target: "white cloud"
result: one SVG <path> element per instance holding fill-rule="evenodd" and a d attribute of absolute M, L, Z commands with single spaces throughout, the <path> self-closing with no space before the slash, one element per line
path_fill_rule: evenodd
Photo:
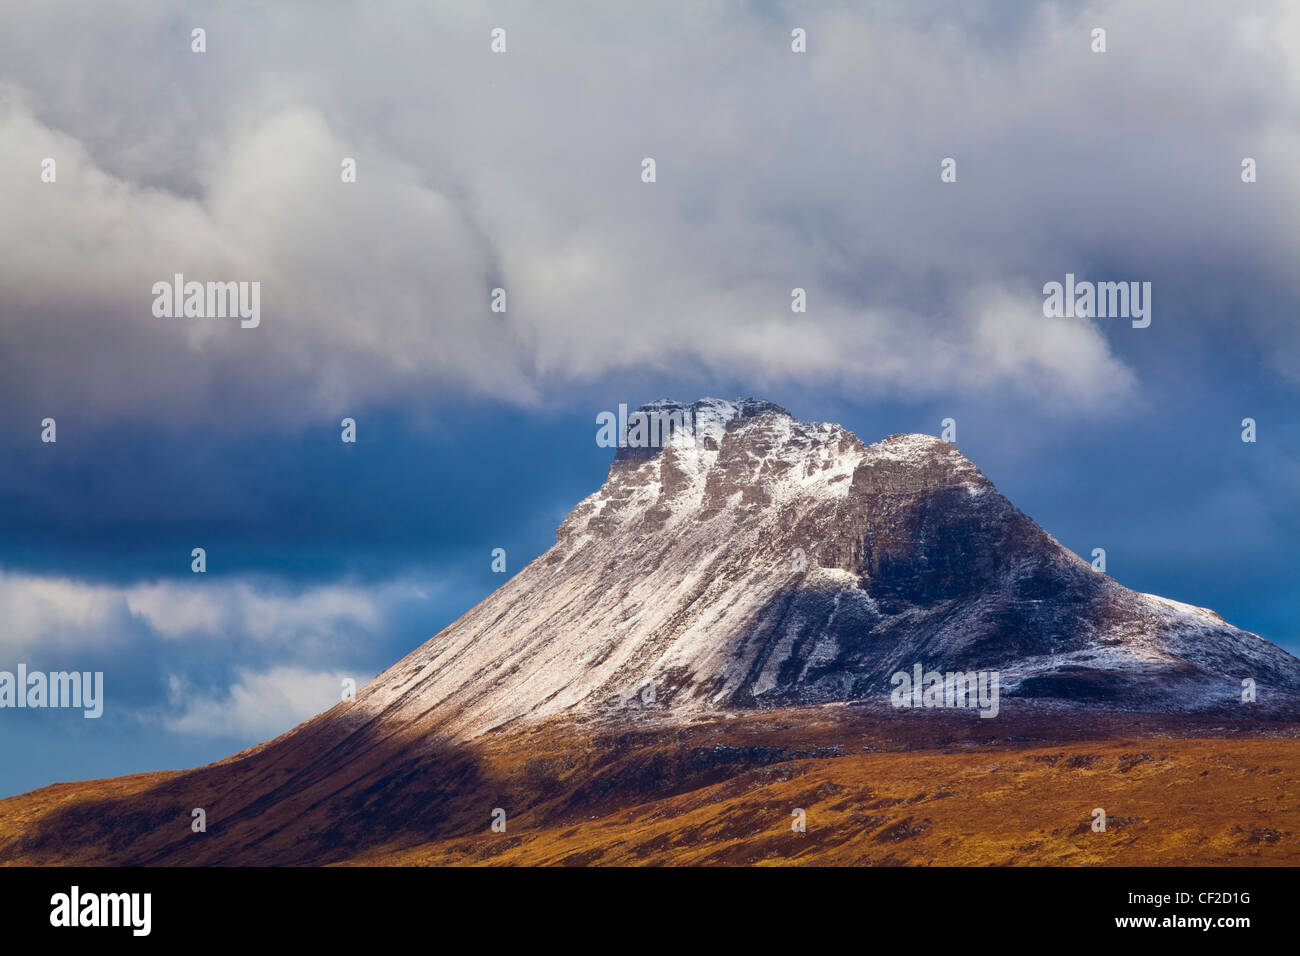
<path fill-rule="evenodd" d="M 189 735 L 230 737 L 259 740 L 270 739 L 341 702 L 344 679 L 351 678 L 360 688 L 370 676 L 279 666 L 264 672 L 241 671 L 237 681 L 222 692 L 213 694 L 197 693 L 184 678 L 174 675 L 170 683 L 170 703 L 176 713 L 163 719 L 162 724 L 170 732 Z"/>
<path fill-rule="evenodd" d="M 19 654 L 39 647 L 47 649 L 67 646 L 87 637 L 100 638 L 113 621 L 123 619 L 129 612 L 123 593 L 112 587 L 85 584 L 64 578 L 0 572 L 0 620 L 6 623 L 0 634 L 0 649 L 11 654 Z"/>
<path fill-rule="evenodd" d="M 427 598 L 427 591 L 414 582 L 398 580 L 365 587 L 343 583 L 316 585 L 295 592 L 254 580 L 206 579 L 196 574 L 194 582 L 160 581 L 124 585 L 96 584 L 63 577 L 0 571 L 0 618 L 8 623 L 0 638 L 0 653 L 10 656 L 54 648 L 102 648 L 140 637 L 132 628 L 167 641 L 209 643 L 247 640 L 266 643 L 267 648 L 307 655 L 319 650 L 336 652 L 383 631 L 387 611 L 400 601 Z"/>

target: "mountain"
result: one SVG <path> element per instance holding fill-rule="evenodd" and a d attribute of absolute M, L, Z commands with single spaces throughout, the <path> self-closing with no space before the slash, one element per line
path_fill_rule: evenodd
<path fill-rule="evenodd" d="M 186 864 L 732 862 L 948 863 L 955 844 L 974 862 L 1290 861 L 1298 844 L 1274 825 L 1278 802 L 1300 777 L 1294 746 L 1300 661 L 1203 609 L 1128 590 L 1064 548 L 1011 503 L 952 444 L 924 435 L 893 435 L 869 446 L 838 425 L 800 422 L 770 402 L 704 400 L 687 405 L 662 400 L 642 408 L 662 440 L 642 443 L 646 416 L 630 427 L 602 488 L 573 508 L 549 549 L 468 613 L 337 706 L 273 740 L 203 768 L 52 786 L 0 802 L 0 863 Z M 892 708 L 893 676 L 921 664 L 926 672 L 998 672 L 1002 699 L 996 720 L 968 710 Z M 1093 799 L 1078 806 L 1079 773 L 1114 806 L 1142 807 L 1116 816 L 1121 842 L 1089 842 Z M 790 807 L 806 808 L 816 823 L 805 842 L 791 843 Z M 1155 810 L 1168 797 L 1195 809 L 1171 821 Z M 1258 703 L 1242 704 L 1242 679 L 1255 680 Z M 508 832 L 488 828 L 498 811 L 510 817 Z M 192 830 L 193 810 L 202 808 L 208 829 Z"/>
<path fill-rule="evenodd" d="M 577 506 L 558 530 L 556 544 L 473 610 L 368 685 L 353 706 L 355 718 L 393 721 L 462 740 L 508 725 L 559 716 L 625 713 L 653 694 L 653 710 L 686 718 L 727 710 L 888 699 L 892 675 L 921 663 L 927 670 L 998 671 L 1004 696 L 1100 703 L 1139 710 L 1184 710 L 1241 703 L 1243 678 L 1254 679 L 1261 703 L 1293 698 L 1300 686 L 1300 661 L 1261 638 L 1233 627 L 1212 611 L 1129 590 L 1070 552 L 1010 503 L 954 445 L 926 435 L 893 435 L 869 446 L 838 425 L 801 422 L 767 401 L 705 399 L 689 405 L 660 400 L 639 411 L 678 423 L 657 447 L 619 447 L 604 486 Z"/>

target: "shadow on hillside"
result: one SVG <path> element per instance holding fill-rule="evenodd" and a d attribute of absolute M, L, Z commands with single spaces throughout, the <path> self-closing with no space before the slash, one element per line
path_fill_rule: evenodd
<path fill-rule="evenodd" d="M 181 773 L 151 787 L 116 797 L 79 800 L 38 816 L 24 833 L 0 847 L 0 862 L 16 859 L 38 862 L 104 865 L 240 865 L 321 864 L 351 859 L 373 847 L 425 842 L 452 834 L 487 831 L 499 792 L 471 750 L 429 740 L 376 739 L 371 726 L 338 736 L 326 725 L 311 733 L 290 734 L 254 751 L 215 764 Z M 206 832 L 193 832 L 195 808 L 206 813 Z"/>

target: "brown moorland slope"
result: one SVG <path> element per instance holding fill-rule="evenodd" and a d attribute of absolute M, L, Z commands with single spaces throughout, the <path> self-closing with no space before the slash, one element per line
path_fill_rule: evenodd
<path fill-rule="evenodd" d="M 421 745 L 419 741 L 337 741 L 317 752 L 286 748 L 292 734 L 206 768 L 49 787 L 0 802 L 0 862 L 11 864 L 752 865 L 1283 865 L 1300 863 L 1300 726 L 1262 722 L 1244 725 L 1164 716 L 1022 705 L 1006 719 L 985 722 L 972 714 L 894 713 L 837 705 L 727 718 L 681 727 L 643 715 L 624 725 L 557 722 L 489 736 L 454 750 Z M 190 811 L 199 806 L 207 811 L 207 833 L 192 833 Z M 1094 808 L 1107 812 L 1106 832 L 1092 830 Z M 505 810 L 506 832 L 492 831 L 493 810 Z M 794 810 L 805 811 L 806 833 L 793 832 Z"/>

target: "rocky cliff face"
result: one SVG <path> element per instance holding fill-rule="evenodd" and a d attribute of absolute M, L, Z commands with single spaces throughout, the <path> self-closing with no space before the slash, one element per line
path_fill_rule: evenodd
<path fill-rule="evenodd" d="M 923 435 L 894 435 L 868 446 L 838 425 L 800 422 L 770 402 L 705 400 L 689 405 L 657 401 L 642 410 L 676 420 L 659 447 L 619 448 L 604 487 L 578 505 L 557 532 L 557 544 L 478 606 L 367 686 L 352 707 L 352 718 L 377 718 L 465 739 L 502 726 L 555 716 L 613 714 L 652 696 L 655 710 L 688 718 L 728 709 L 888 699 L 891 675 L 920 663 L 937 670 L 997 670 L 1003 694 L 1091 702 L 1142 710 L 1186 710 L 1240 702 L 1243 678 L 1256 681 L 1262 703 L 1294 700 L 1300 688 L 1300 661 L 1259 637 L 1232 627 L 1211 611 L 1130 591 L 1068 551 L 997 492 L 990 481 L 951 444 Z"/>

